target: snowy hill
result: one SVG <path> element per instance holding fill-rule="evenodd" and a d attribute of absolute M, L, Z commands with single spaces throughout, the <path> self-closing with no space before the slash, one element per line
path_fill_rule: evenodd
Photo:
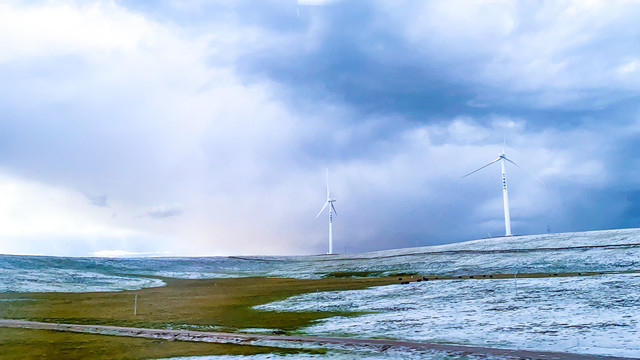
<path fill-rule="evenodd" d="M 356 255 L 342 255 L 292 258 L 271 271 L 270 275 L 306 277 L 317 277 L 334 272 L 355 272 L 378 271 L 385 273 L 405 272 L 423 274 L 446 275 L 467 275 L 485 273 L 544 272 L 590 272 L 613 271 L 640 271 L 640 229 L 618 230 L 503 237 L 484 239 L 445 245 L 380 251 Z M 276 257 L 271 261 L 278 261 Z"/>

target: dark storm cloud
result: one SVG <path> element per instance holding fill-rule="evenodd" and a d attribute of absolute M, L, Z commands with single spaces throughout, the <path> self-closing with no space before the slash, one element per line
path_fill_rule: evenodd
<path fill-rule="evenodd" d="M 350 120 L 357 121 L 364 116 L 398 115 L 405 121 L 432 122 L 444 121 L 462 114 L 482 119 L 492 114 L 525 117 L 531 122 L 530 126 L 578 126 L 586 120 L 600 121 L 612 111 L 627 117 L 638 97 L 635 89 L 616 88 L 591 74 L 606 68 L 607 73 L 621 64 L 620 60 L 634 57 L 635 52 L 629 42 L 638 37 L 635 28 L 607 23 L 604 27 L 609 33 L 598 33 L 587 41 L 571 38 L 571 33 L 580 30 L 579 24 L 566 30 L 567 44 L 552 52 L 553 60 L 564 65 L 556 77 L 566 83 L 558 88 L 550 78 L 548 86 L 528 86 L 517 83 L 540 80 L 532 73 L 532 79 L 520 80 L 517 66 L 538 61 L 532 53 L 529 58 L 519 58 L 518 47 L 526 49 L 525 41 L 553 41 L 554 21 L 561 21 L 562 5 L 521 3 L 513 6 L 514 29 L 502 37 L 492 34 L 474 43 L 464 38 L 473 36 L 473 24 L 457 38 L 444 32 L 451 29 L 465 29 L 465 24 L 451 22 L 450 27 L 425 27 L 422 42 L 409 40 L 403 29 L 409 23 L 418 21 L 410 16 L 423 10 L 410 2 L 399 2 L 397 14 L 390 14 L 388 8 L 375 1 L 351 1 L 333 2 L 326 6 L 303 6 L 291 1 L 260 3 L 245 1 L 226 3 L 203 1 L 187 6 L 168 1 L 152 7 L 136 2 L 122 3 L 162 19 L 173 21 L 187 28 L 206 28 L 219 23 L 229 23 L 244 27 L 251 27 L 275 36 L 290 37 L 288 41 L 275 42 L 266 46 L 251 44 L 241 51 L 233 65 L 239 74 L 249 83 L 263 80 L 276 81 L 283 85 L 283 99 L 295 107 L 306 107 L 319 101 L 346 105 L 355 111 Z M 511 81 L 479 77 L 488 71 L 487 75 L 513 72 Z M 490 51 L 501 48 L 495 44 L 505 43 L 515 48 L 513 54 Z M 632 16 L 623 16 L 618 20 L 623 24 L 633 20 Z M 532 20 L 531 13 L 547 15 L 538 20 Z M 495 66 L 504 61 L 504 72 Z M 584 79 L 591 80 L 586 84 L 576 84 Z"/>
<path fill-rule="evenodd" d="M 407 121 L 439 122 L 462 114 L 482 118 L 495 113 L 528 118 L 534 126 L 577 126 L 590 119 L 599 121 L 613 112 L 627 116 L 636 109 L 637 87 L 624 85 L 624 80 L 613 78 L 613 70 L 638 55 L 633 45 L 638 37 L 636 27 L 619 25 L 634 22 L 633 17 L 614 10 L 612 15 L 604 15 L 603 33 L 584 25 L 582 20 L 572 18 L 577 24 L 562 25 L 564 5 L 520 3 L 513 5 L 513 29 L 503 36 L 491 34 L 474 43 L 465 38 L 473 36 L 473 24 L 457 38 L 445 33 L 449 30 L 464 29 L 466 24 L 452 23 L 447 27 L 425 27 L 423 42 L 410 41 L 403 32 L 404 22 L 433 20 L 417 20 L 407 15 L 420 10 L 415 3 L 405 2 L 397 17 L 386 13 L 380 2 L 358 1 L 343 1 L 320 7 L 303 7 L 300 17 L 291 17 L 289 2 L 258 9 L 261 13 L 274 15 L 247 19 L 251 24 L 284 34 L 310 34 L 279 45 L 248 52 L 239 57 L 235 65 L 241 75 L 249 81 L 258 78 L 274 80 L 286 85 L 285 92 L 289 101 L 295 105 L 321 100 L 346 105 L 364 115 L 399 115 Z M 550 54 L 522 54 L 518 52 L 536 51 L 535 45 L 528 48 L 527 41 L 549 42 Z M 547 68 L 536 69 L 528 75 L 526 68 L 537 62 L 549 62 Z M 240 5 L 235 8 L 238 13 L 252 13 L 252 7 Z M 534 22 L 531 13 L 548 16 Z M 582 30 L 588 31 L 592 38 L 580 39 Z M 513 53 L 504 53 L 503 46 L 513 47 Z M 281 27 L 272 26 L 275 18 Z M 606 18 L 619 16 L 616 22 Z M 313 30 L 314 23 L 321 29 Z"/>
<path fill-rule="evenodd" d="M 399 114 L 405 119 L 425 122 L 440 121 L 462 114 L 481 117 L 495 113 L 532 118 L 537 123 L 575 123 L 585 119 L 588 113 L 623 107 L 637 98 L 637 88 L 611 82 L 612 71 L 638 55 L 634 44 L 640 32 L 632 25 L 634 5 L 611 7 L 601 14 L 571 2 L 516 3 L 493 2 L 473 4 L 486 19 L 473 18 L 468 24 L 455 22 L 460 19 L 445 10 L 467 12 L 459 1 L 444 5 L 431 1 L 420 3 L 399 1 L 392 6 L 379 1 L 337 1 L 324 6 L 304 6 L 292 1 L 259 2 L 247 1 L 230 2 L 198 1 L 187 5 L 166 1 L 150 5 L 144 2 L 122 1 L 123 5 L 161 20 L 173 22 L 187 29 L 208 29 L 222 23 L 263 32 L 274 38 L 282 37 L 288 40 L 266 44 L 245 44 L 232 65 L 247 82 L 265 79 L 283 84 L 287 100 L 298 106 L 319 100 L 345 104 L 365 114 Z M 513 22 L 508 30 L 492 29 L 489 23 L 505 21 L 504 17 Z M 419 28 L 418 35 L 406 35 L 411 24 Z M 589 20 L 598 21 L 598 28 L 586 24 Z"/>
<path fill-rule="evenodd" d="M 467 105 L 474 95 L 470 87 L 450 78 L 447 73 L 471 70 L 470 64 L 445 64 L 439 59 L 426 56 L 404 40 L 393 22 L 382 13 L 373 1 L 347 1 L 333 3 L 327 6 L 303 6 L 291 1 L 261 2 L 248 1 L 230 2 L 197 2 L 192 5 L 177 5 L 173 2 L 164 2 L 151 6 L 146 3 L 124 1 L 123 4 L 161 19 L 173 21 L 187 28 L 206 28 L 218 23 L 230 22 L 244 27 L 252 27 L 277 36 L 291 36 L 293 40 L 266 47 L 255 44 L 244 50 L 234 65 L 240 74 L 249 82 L 264 78 L 287 85 L 288 99 L 294 105 L 324 99 L 353 106 L 366 113 L 399 113 L 417 120 L 429 116 L 447 117 L 466 111 L 484 113 L 483 109 Z M 310 36 L 317 36 L 318 45 L 309 51 Z M 316 21 L 322 24 L 318 34 L 311 34 Z"/>
<path fill-rule="evenodd" d="M 312 21 L 322 22 L 322 29 L 316 46 L 309 50 L 304 41 L 313 41 L 303 37 L 298 39 L 299 43 L 285 45 L 281 48 L 262 49 L 242 57 L 238 63 L 239 71 L 249 78 L 257 76 L 271 78 L 287 85 L 292 102 L 307 101 L 312 102 L 318 99 L 328 99 L 333 102 L 346 104 L 365 114 L 401 114 L 406 118 L 426 120 L 426 116 L 448 117 L 466 111 L 482 112 L 467 105 L 474 95 L 467 85 L 457 83 L 448 77 L 450 68 L 421 54 L 403 39 L 394 27 L 386 27 L 384 15 L 379 13 L 372 2 L 350 2 L 342 2 L 319 8 L 314 7 L 304 8 L 301 17 L 293 20 L 300 23 Z"/>

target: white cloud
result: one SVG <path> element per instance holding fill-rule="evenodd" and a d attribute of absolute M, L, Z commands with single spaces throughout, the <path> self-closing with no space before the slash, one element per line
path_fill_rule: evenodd
<path fill-rule="evenodd" d="M 3 199 L 0 203 L 0 237 L 0 253 L 38 254 L 42 253 L 73 254 L 74 250 L 70 248 L 78 242 L 94 243 L 104 239 L 125 239 L 145 236 L 143 232 L 124 226 L 113 221 L 111 210 L 92 206 L 83 194 L 69 190 L 2 174 L 0 178 L 0 190 Z"/>
<path fill-rule="evenodd" d="M 638 60 L 635 60 L 628 62 L 625 64 L 618 67 L 618 71 L 623 75 L 636 72 L 640 69 L 640 61 Z"/>
<path fill-rule="evenodd" d="M 145 41 L 153 37 L 153 27 L 140 16 L 125 12 L 110 1 L 91 2 L 80 5 L 75 2 L 50 3 L 46 6 L 36 5 L 19 6 L 5 3 L 0 6 L 0 62 L 17 61 L 21 59 L 66 54 L 81 54 L 94 57 L 107 56 L 113 53 L 130 51 L 141 45 L 146 45 Z"/>

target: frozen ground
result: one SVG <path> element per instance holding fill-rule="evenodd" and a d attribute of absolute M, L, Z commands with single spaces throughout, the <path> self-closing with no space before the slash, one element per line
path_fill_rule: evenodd
<path fill-rule="evenodd" d="M 162 283 L 144 276 L 154 276 L 184 278 L 208 278 L 254 276 L 317 278 L 329 275 L 334 272 L 375 272 L 380 275 L 404 272 L 441 275 L 462 275 L 495 273 L 536 272 L 640 271 L 640 228 L 593 232 L 536 235 L 486 239 L 447 245 L 382 251 L 353 255 L 298 256 L 280 257 L 237 257 L 116 259 L 106 258 L 73 258 L 0 255 L 0 291 L 97 291 L 118 290 L 157 286 Z"/>
<path fill-rule="evenodd" d="M 371 338 L 388 338 L 494 347 L 636 357 L 640 357 L 640 274 L 615 274 L 583 277 L 487 280 L 447 280 L 385 286 L 356 291 L 314 293 L 293 297 L 279 302 L 258 306 L 264 310 L 288 311 L 297 310 L 344 310 L 372 312 L 358 317 L 335 317 L 324 320 L 304 330 L 306 334 Z"/>

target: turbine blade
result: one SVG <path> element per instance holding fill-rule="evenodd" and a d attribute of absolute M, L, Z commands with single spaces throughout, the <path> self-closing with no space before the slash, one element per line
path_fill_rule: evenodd
<path fill-rule="evenodd" d="M 331 208 L 332 208 L 334 213 L 335 213 L 336 216 L 337 214 L 337 212 L 332 202 L 331 204 Z"/>
<path fill-rule="evenodd" d="M 499 159 L 501 158 L 497 158 L 497 159 L 475 170 L 461 177 L 462 178 L 464 178 L 481 170 L 501 160 Z"/>
<path fill-rule="evenodd" d="M 329 180 L 329 170 L 327 167 L 326 172 L 326 179 L 327 195 L 327 199 L 331 198 L 330 197 Z"/>
<path fill-rule="evenodd" d="M 537 181 L 544 185 L 546 184 L 537 176 L 530 171 L 525 168 L 524 168 L 516 163 L 505 156 L 504 159 L 510 163 L 521 169 L 527 173 L 531 176 Z"/>
<path fill-rule="evenodd" d="M 315 218 L 317 219 L 327 206 L 330 203 L 327 201 L 319 212 Z"/>

